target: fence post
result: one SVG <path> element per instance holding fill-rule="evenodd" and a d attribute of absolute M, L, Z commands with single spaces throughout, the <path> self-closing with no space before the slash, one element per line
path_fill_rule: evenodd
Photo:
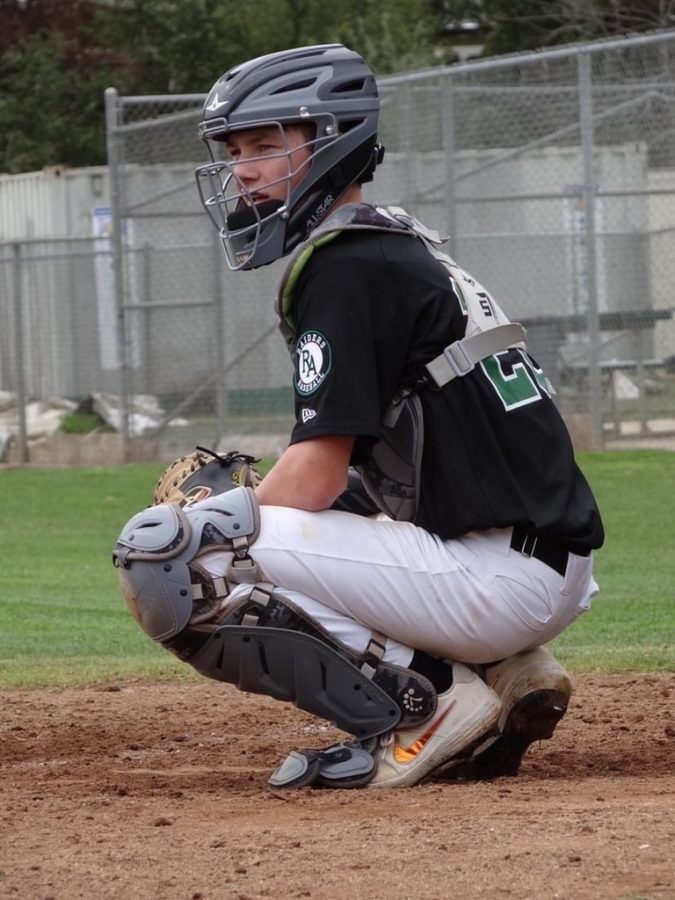
<path fill-rule="evenodd" d="M 147 394 L 151 393 L 152 345 L 152 318 L 153 312 L 150 306 L 152 295 L 151 256 L 151 245 L 145 240 L 140 251 L 141 265 L 142 290 L 140 318 L 142 356 L 141 361 L 143 392 Z"/>
<path fill-rule="evenodd" d="M 129 435 L 129 375 L 125 335 L 123 246 L 119 166 L 116 131 L 118 124 L 118 91 L 111 86 L 104 91 L 105 104 L 107 156 L 109 172 L 112 232 L 113 277 L 116 307 L 116 333 L 118 349 L 120 418 L 120 431 L 122 442 L 122 457 L 127 462 L 130 458 Z"/>
<path fill-rule="evenodd" d="M 589 342 L 589 368 L 590 408 L 593 447 L 602 448 L 604 442 L 601 394 L 600 341 L 597 275 L 597 254 L 595 209 L 596 177 L 594 161 L 594 137 L 591 57 L 588 52 L 581 52 L 578 57 L 579 96 L 580 110 L 580 127 L 583 168 L 584 200 L 585 207 L 584 228 L 586 251 L 586 279 L 588 299 L 587 315 Z"/>
<path fill-rule="evenodd" d="M 413 118 L 412 113 L 413 93 L 412 84 L 406 80 L 397 92 L 397 101 L 399 105 L 398 133 L 399 141 L 399 152 L 403 162 L 402 170 L 400 174 L 400 182 L 401 204 L 407 211 L 415 201 L 413 189 L 414 183 L 413 164 L 415 149 L 415 139 L 413 133 Z"/>
<path fill-rule="evenodd" d="M 227 369 L 225 365 L 225 316 L 223 288 L 223 272 L 224 256 L 219 236 L 214 230 L 212 235 L 214 283 L 213 294 L 214 332 L 214 344 L 213 348 L 214 358 L 216 414 L 216 432 L 214 445 L 217 449 L 220 441 L 225 435 L 227 430 L 229 414 L 228 393 L 228 380 Z"/>
<path fill-rule="evenodd" d="M 25 381 L 24 340 L 22 295 L 21 246 L 19 242 L 13 242 L 12 247 L 14 326 L 14 342 L 16 354 L 16 369 L 15 373 L 19 454 L 19 461 L 24 464 L 29 462 L 27 439 L 26 410 L 26 388 Z"/>
<path fill-rule="evenodd" d="M 442 144 L 445 164 L 444 171 L 444 185 L 446 201 L 446 219 L 448 235 L 448 253 L 454 258 L 457 253 L 457 207 L 455 161 L 455 134 L 453 82 L 451 76 L 440 76 L 439 83 L 441 99 L 442 121 Z M 445 81 L 447 85 L 447 89 L 442 88 Z"/>

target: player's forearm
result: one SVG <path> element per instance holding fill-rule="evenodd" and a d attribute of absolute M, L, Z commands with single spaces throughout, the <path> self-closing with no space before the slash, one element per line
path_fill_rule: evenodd
<path fill-rule="evenodd" d="M 326 437 L 291 445 L 283 454 L 256 490 L 257 499 L 261 505 L 287 506 L 310 511 L 318 511 L 330 508 L 337 498 L 346 488 L 348 467 L 353 439 L 348 437 Z"/>

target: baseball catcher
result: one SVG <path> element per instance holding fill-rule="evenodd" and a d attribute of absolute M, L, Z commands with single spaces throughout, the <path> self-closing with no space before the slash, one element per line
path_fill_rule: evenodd
<path fill-rule="evenodd" d="M 337 724 L 350 737 L 335 748 L 293 751 L 269 779 L 272 786 L 397 787 L 456 770 L 475 778 L 516 774 L 531 742 L 552 736 L 572 693 L 569 675 L 542 645 L 556 637 L 588 608 L 597 591 L 592 551 L 604 543 L 603 524 L 594 496 L 578 465 L 549 380 L 528 350 L 525 330 L 511 320 L 492 294 L 441 249 L 442 239 L 402 208 L 365 202 L 364 188 L 385 158 L 378 136 L 379 99 L 375 76 L 360 55 L 336 43 L 272 53 L 234 67 L 215 82 L 205 102 L 199 131 L 210 157 L 196 172 L 199 193 L 233 270 L 248 271 L 286 256 L 275 307 L 293 365 L 295 420 L 287 448 L 263 480 L 222 491 L 218 458 L 192 471 L 192 460 L 157 489 L 158 504 L 134 516 L 120 534 L 114 556 L 128 606 L 145 632 L 204 675 L 288 702 Z M 354 490 L 356 503 L 344 503 L 345 490 Z M 210 465 L 217 483 L 205 480 Z"/>

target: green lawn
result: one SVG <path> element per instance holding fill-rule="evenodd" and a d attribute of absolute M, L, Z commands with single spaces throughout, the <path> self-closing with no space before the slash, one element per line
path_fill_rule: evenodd
<path fill-rule="evenodd" d="M 148 640 L 131 618 L 123 602 L 110 556 L 122 524 L 134 513 L 150 502 L 154 481 L 163 466 L 146 464 L 82 469 L 7 470 L 0 473 L 3 501 L 0 511 L 0 525 L 3 541 L 2 604 L 0 608 L 0 685 L 60 684 L 131 674 L 164 675 L 187 667 L 178 665 L 168 653 Z"/>
<path fill-rule="evenodd" d="M 152 643 L 135 624 L 122 601 L 111 556 L 116 537 L 129 517 L 150 502 L 154 482 L 162 469 L 161 463 L 80 469 L 8 469 L 1 471 L 0 533 L 2 537 L 0 623 L 0 687 L 58 685 L 127 676 L 199 678 L 192 670 Z M 597 494 L 605 520 L 608 543 L 597 555 L 596 574 L 602 590 L 592 609 L 553 644 L 555 652 L 572 670 L 627 671 L 675 670 L 675 522 L 672 515 L 675 492 L 675 454 L 655 451 L 623 451 L 580 455 L 581 464 Z"/>
<path fill-rule="evenodd" d="M 675 670 L 675 454 L 664 451 L 617 451 L 580 455 L 579 461 L 596 494 L 603 516 L 606 532 L 605 546 L 596 554 L 595 572 L 601 591 L 590 610 L 550 646 L 562 660 L 573 669 L 587 671 L 638 671 Z"/>

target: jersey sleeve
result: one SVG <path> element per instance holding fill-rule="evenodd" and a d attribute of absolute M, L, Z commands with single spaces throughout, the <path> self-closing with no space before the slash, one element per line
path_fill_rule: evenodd
<path fill-rule="evenodd" d="M 291 436 L 291 443 L 327 435 L 353 435 L 365 442 L 376 441 L 383 414 L 397 388 L 403 363 L 406 343 L 400 341 L 401 328 L 399 303 L 377 256 L 378 241 L 372 241 L 369 250 L 375 258 L 369 259 L 349 254 L 349 242 L 336 240 L 331 247 L 316 253 L 297 284 L 295 305 L 296 321 L 296 338 L 292 347 L 293 381 L 296 420 Z"/>

